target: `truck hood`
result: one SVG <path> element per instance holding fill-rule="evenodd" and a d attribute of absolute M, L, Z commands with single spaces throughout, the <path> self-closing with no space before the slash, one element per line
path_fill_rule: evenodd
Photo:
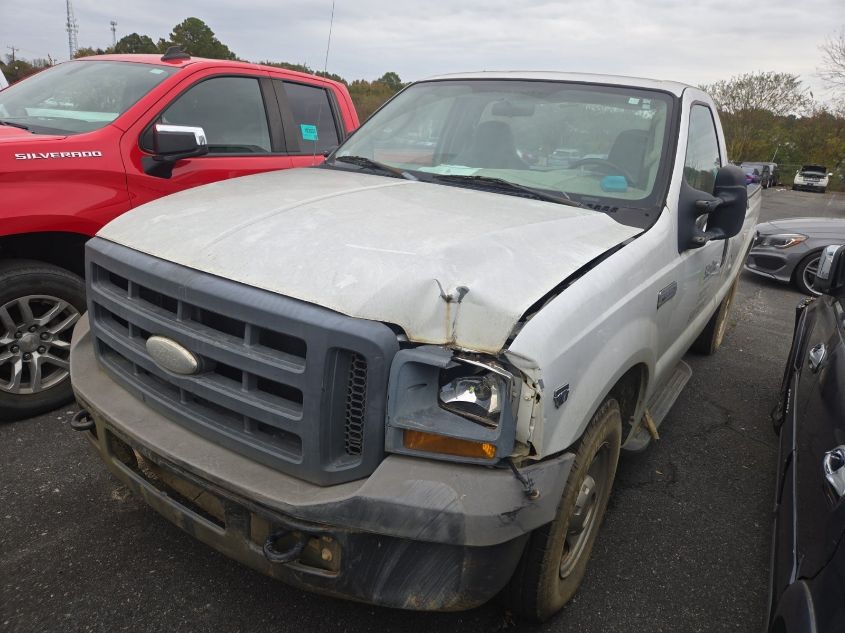
<path fill-rule="evenodd" d="M 26 130 L 18 128 L 12 126 L 0 125 L 0 144 L 15 143 L 19 142 L 23 140 L 28 141 L 53 141 L 64 138 L 64 136 L 34 134 Z"/>
<path fill-rule="evenodd" d="M 266 173 L 215 183 L 162 198 L 121 216 L 98 232 L 102 238 L 191 268 L 326 307 L 346 315 L 397 324 L 413 342 L 450 345 L 480 352 L 498 353 L 523 313 L 565 278 L 602 253 L 642 231 L 619 224 L 600 212 L 507 195 L 340 170 L 300 169 Z"/>

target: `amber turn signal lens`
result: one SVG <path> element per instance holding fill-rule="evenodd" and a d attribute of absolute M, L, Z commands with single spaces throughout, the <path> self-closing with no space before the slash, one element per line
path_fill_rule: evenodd
<path fill-rule="evenodd" d="M 421 451 L 446 454 L 456 456 L 487 459 L 493 459 L 496 454 L 496 448 L 494 444 L 488 443 L 481 443 L 418 431 L 410 430 L 405 430 L 403 439 L 405 448 Z"/>

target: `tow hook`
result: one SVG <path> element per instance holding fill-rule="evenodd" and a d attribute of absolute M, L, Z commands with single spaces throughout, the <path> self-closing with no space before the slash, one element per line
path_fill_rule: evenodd
<path fill-rule="evenodd" d="M 270 533 L 265 542 L 263 548 L 263 553 L 266 559 L 273 563 L 288 563 L 297 560 L 302 552 L 307 542 L 308 536 L 300 532 L 287 529 L 281 529 Z M 281 551 L 276 548 L 276 542 L 281 539 L 292 535 L 296 540 L 288 549 Z"/>
<path fill-rule="evenodd" d="M 74 415 L 70 422 L 71 428 L 77 431 L 89 431 L 95 427 L 95 422 L 93 418 L 86 409 L 82 409 Z"/>

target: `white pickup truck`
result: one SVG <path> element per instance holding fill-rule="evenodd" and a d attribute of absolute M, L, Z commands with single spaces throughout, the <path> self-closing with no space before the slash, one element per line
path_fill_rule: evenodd
<path fill-rule="evenodd" d="M 739 273 L 759 214 L 759 188 L 746 189 L 743 171 L 729 164 L 716 108 L 707 94 L 687 85 L 635 78 L 538 72 L 448 75 L 412 84 L 379 110 L 319 168 L 267 173 L 208 185 L 152 202 L 111 222 L 87 246 L 88 313 L 74 333 L 70 371 L 81 411 L 72 424 L 87 435 L 112 472 L 179 527 L 237 560 L 301 588 L 372 603 L 421 611 L 470 609 L 501 592 L 518 613 L 542 621 L 569 601 L 582 579 L 608 501 L 621 449 L 644 449 L 690 375 L 681 357 L 691 347 L 708 354 L 720 346 Z M 561 147 L 568 149 L 566 162 L 552 159 Z"/>

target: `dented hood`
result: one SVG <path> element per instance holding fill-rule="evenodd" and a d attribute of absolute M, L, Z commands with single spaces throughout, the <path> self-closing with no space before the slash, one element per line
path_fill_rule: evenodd
<path fill-rule="evenodd" d="M 100 231 L 100 237 L 188 267 L 326 307 L 350 316 L 398 324 L 412 341 L 454 345 L 468 350 L 499 352 L 524 311 L 579 267 L 641 230 L 620 225 L 603 214 L 584 209 L 501 194 L 339 170 L 301 169 L 266 173 L 212 184 L 166 197 L 119 217 Z"/>

